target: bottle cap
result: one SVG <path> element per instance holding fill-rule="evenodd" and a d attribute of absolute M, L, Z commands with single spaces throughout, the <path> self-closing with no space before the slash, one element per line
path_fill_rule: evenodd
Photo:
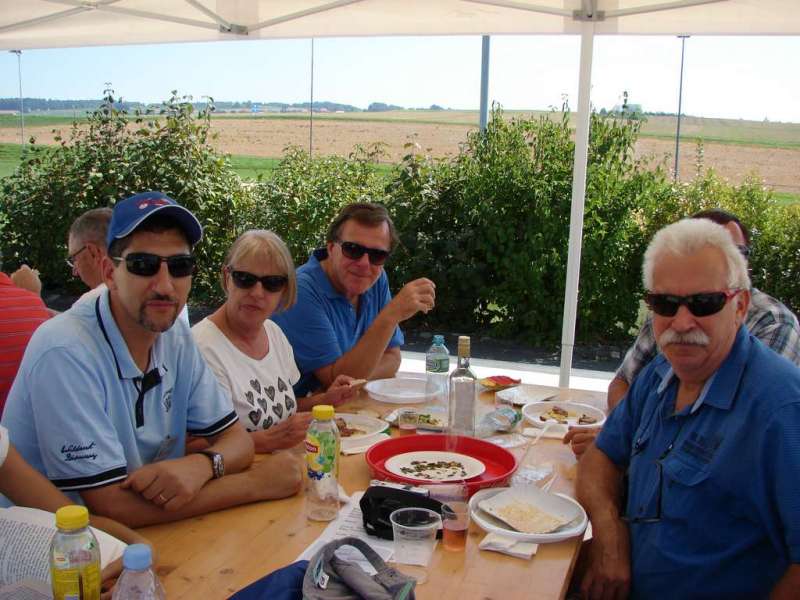
<path fill-rule="evenodd" d="M 458 336 L 458 351 L 459 355 L 466 356 L 470 354 L 470 336 Z"/>
<path fill-rule="evenodd" d="M 147 544 L 130 544 L 125 548 L 123 556 L 123 565 L 125 569 L 134 570 L 143 570 L 149 568 L 152 564 L 152 556 L 151 549 Z"/>
<path fill-rule="evenodd" d="M 330 405 L 317 405 L 312 408 L 312 417 L 317 420 L 330 420 L 334 418 L 335 412 L 334 407 Z"/>
<path fill-rule="evenodd" d="M 442 335 L 438 335 L 438 334 L 433 336 L 433 344 L 438 345 L 443 345 L 444 343 L 444 336 Z"/>
<path fill-rule="evenodd" d="M 70 530 L 80 529 L 87 526 L 89 522 L 89 514 L 88 510 L 85 506 L 75 505 L 69 505 L 61 508 L 56 511 L 56 525 L 59 529 Z"/>

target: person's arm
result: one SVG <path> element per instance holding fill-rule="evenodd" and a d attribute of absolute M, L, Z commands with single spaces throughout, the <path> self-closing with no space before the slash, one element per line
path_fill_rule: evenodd
<path fill-rule="evenodd" d="M 255 448 L 255 452 L 261 454 L 294 447 L 303 441 L 306 435 L 312 416 L 310 412 L 299 412 L 265 430 L 250 432 Z"/>
<path fill-rule="evenodd" d="M 191 501 L 213 476 L 212 462 L 207 455 L 194 453 L 177 459 L 165 460 L 145 465 L 130 474 L 120 487 L 138 493 L 146 500 L 171 511 L 178 509 Z M 225 472 L 233 474 L 240 472 L 252 463 L 253 455 L 253 441 L 238 421 L 222 432 L 209 438 L 210 443 L 209 450 L 223 455 Z"/>
<path fill-rule="evenodd" d="M 800 595 L 798 591 L 800 588 L 800 565 L 792 563 L 773 589 L 770 595 L 770 600 L 796 600 Z"/>
<path fill-rule="evenodd" d="M 607 404 L 609 412 L 615 407 L 616 407 L 625 395 L 630 387 L 628 382 L 619 375 L 615 375 L 609 384 L 607 395 Z"/>
<path fill-rule="evenodd" d="M 174 521 L 252 502 L 288 497 L 298 492 L 302 481 L 302 475 L 299 462 L 288 451 L 264 456 L 262 460 L 245 471 L 210 481 L 202 487 L 192 500 L 178 509 L 172 510 L 157 506 L 131 490 L 122 488 L 121 484 L 113 484 L 94 489 L 81 490 L 81 496 L 92 512 L 113 518 L 131 527 L 143 527 L 149 525 Z M 207 461 L 207 457 L 199 456 Z"/>
<path fill-rule="evenodd" d="M 427 312 L 435 306 L 435 285 L 429 279 L 420 278 L 405 285 L 400 291 L 380 312 L 365 333 L 353 347 L 332 363 L 314 370 L 314 374 L 324 387 L 328 388 L 338 375 L 345 374 L 355 378 L 374 379 L 394 376 L 400 364 L 400 348 L 387 348 L 398 325 L 421 311 Z"/>
<path fill-rule="evenodd" d="M 622 519 L 621 493 L 622 469 L 616 465 L 600 450 L 595 446 L 591 446 L 584 455 L 578 465 L 578 479 L 576 487 L 576 497 L 587 512 L 592 523 L 593 537 L 589 552 L 589 567 L 581 584 L 581 591 L 586 598 L 626 598 L 630 587 L 630 540 L 627 525 Z"/>

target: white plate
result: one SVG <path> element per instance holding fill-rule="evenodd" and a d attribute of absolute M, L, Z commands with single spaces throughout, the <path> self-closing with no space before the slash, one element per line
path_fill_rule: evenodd
<path fill-rule="evenodd" d="M 552 423 L 550 430 L 564 429 L 568 426 L 586 429 L 596 429 L 601 427 L 605 421 L 606 417 L 604 412 L 599 409 L 592 406 L 574 402 L 556 401 L 551 401 L 547 402 L 533 402 L 525 405 L 522 409 L 522 414 L 534 427 L 544 428 L 547 424 Z M 567 417 L 568 425 L 561 424 L 554 420 L 550 420 L 542 421 L 539 416 L 556 406 L 572 413 L 576 413 L 576 416 Z M 578 425 L 578 419 L 583 414 L 595 418 L 598 422 L 591 424 Z"/>
<path fill-rule="evenodd" d="M 519 387 L 514 387 L 496 392 L 495 398 L 509 404 L 520 406 L 533 402 L 545 401 L 554 398 L 559 393 L 553 390 L 535 391 Z"/>
<path fill-rule="evenodd" d="M 482 461 L 466 455 L 451 452 L 435 451 L 418 451 L 400 454 L 389 458 L 385 463 L 385 468 L 393 474 L 423 482 L 445 482 L 466 480 L 479 476 L 484 472 L 486 467 Z M 437 474 L 430 477 L 420 477 L 403 471 L 404 468 L 413 468 L 412 461 L 420 461 L 435 462 L 444 461 L 448 462 L 455 461 L 460 462 L 464 468 L 462 473 L 455 473 Z"/>
<path fill-rule="evenodd" d="M 425 379 L 417 378 L 404 377 L 402 378 L 393 378 L 376 380 L 368 382 L 365 386 L 366 391 L 376 400 L 381 402 L 399 404 L 411 404 L 423 402 L 427 400 Z"/>
<path fill-rule="evenodd" d="M 335 416 L 343 419 L 349 428 L 358 429 L 365 432 L 360 434 L 355 434 L 348 437 L 341 437 L 342 441 L 347 440 L 355 440 L 367 437 L 385 431 L 389 428 L 389 423 L 380 419 L 359 414 L 341 413 L 336 413 Z"/>
<path fill-rule="evenodd" d="M 520 541 L 536 543 L 550 543 L 559 542 L 583 533 L 588 523 L 587 514 L 577 501 L 563 494 L 550 494 L 533 485 L 513 488 L 492 488 L 481 490 L 474 494 L 470 500 L 469 504 L 472 520 L 486 532 L 499 534 Z M 527 501 L 545 511 L 569 519 L 569 522 L 551 533 L 541 534 L 528 534 L 517 531 L 511 528 L 502 521 L 493 517 L 478 507 L 481 502 L 510 489 L 512 494 L 522 500 Z"/>

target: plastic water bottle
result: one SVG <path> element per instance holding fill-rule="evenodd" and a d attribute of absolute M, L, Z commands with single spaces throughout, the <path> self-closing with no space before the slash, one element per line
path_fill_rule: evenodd
<path fill-rule="evenodd" d="M 427 399 L 430 404 L 439 408 L 443 411 L 447 410 L 448 400 L 449 352 L 444 343 L 444 337 L 441 335 L 434 335 L 433 343 L 426 353 L 426 393 Z"/>
<path fill-rule="evenodd" d="M 339 507 L 338 474 L 340 443 L 340 434 L 334 419 L 335 413 L 332 405 L 317 405 L 312 408 L 312 419 L 305 439 L 307 468 L 306 503 L 307 519 L 318 521 L 330 521 L 338 517 Z"/>
<path fill-rule="evenodd" d="M 99 600 L 101 591 L 100 556 L 98 541 L 89 527 L 89 513 L 85 506 L 70 505 L 58 509 L 56 513 L 56 531 L 51 542 L 49 556 L 51 580 L 54 600 Z"/>
<path fill-rule="evenodd" d="M 449 380 L 449 405 L 448 434 L 474 437 L 475 433 L 476 395 L 476 377 L 470 368 L 469 362 L 470 358 L 470 338 L 466 336 L 458 336 L 458 365 L 450 375 Z"/>
<path fill-rule="evenodd" d="M 115 586 L 112 600 L 165 600 L 165 593 L 157 577 L 152 569 L 152 555 L 150 547 L 145 544 L 131 544 L 125 550 L 123 556 L 123 565 L 124 569 Z"/>

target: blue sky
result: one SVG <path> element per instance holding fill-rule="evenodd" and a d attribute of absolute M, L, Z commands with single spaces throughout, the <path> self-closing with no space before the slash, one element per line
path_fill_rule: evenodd
<path fill-rule="evenodd" d="M 166 98 L 172 89 L 199 98 L 208 95 L 217 99 L 298 102 L 309 98 L 310 40 L 280 40 L 190 44 L 180 44 L 23 51 L 23 95 L 66 99 L 99 97 L 106 81 L 112 83 L 118 94 L 130 100 L 156 101 Z M 315 43 L 315 98 L 366 107 L 370 102 L 379 101 L 410 107 L 426 107 L 434 103 L 451 108 L 476 109 L 479 103 L 480 37 L 317 39 Z M 687 40 L 684 82 L 684 113 L 698 116 L 800 122 L 800 37 L 694 37 Z M 579 39 L 574 36 L 497 36 L 492 38 L 490 98 L 509 109 L 559 107 L 565 94 L 576 107 Z M 674 37 L 605 37 L 595 39 L 592 100 L 596 107 L 610 107 L 619 102 L 623 91 L 628 90 L 631 102 L 644 105 L 645 110 L 676 112 L 680 59 L 680 40 Z M 0 98 L 18 95 L 16 55 L 0 53 Z"/>

